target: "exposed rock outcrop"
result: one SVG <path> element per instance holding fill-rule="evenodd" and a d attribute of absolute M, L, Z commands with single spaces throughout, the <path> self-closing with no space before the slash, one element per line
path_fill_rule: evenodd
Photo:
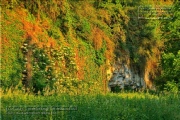
<path fill-rule="evenodd" d="M 136 72 L 134 71 L 136 70 L 131 69 L 127 64 L 123 63 L 120 63 L 118 62 L 113 66 L 112 71 L 111 78 L 110 76 L 108 77 L 109 81 L 109 86 L 110 90 L 114 89 L 112 88 L 117 86 L 121 89 L 123 89 L 127 87 L 133 89 L 143 88 L 145 87 L 145 83 L 143 77 L 142 77 Z"/>

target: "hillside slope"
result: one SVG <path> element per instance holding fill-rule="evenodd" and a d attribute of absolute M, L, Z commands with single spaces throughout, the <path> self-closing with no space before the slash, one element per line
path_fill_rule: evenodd
<path fill-rule="evenodd" d="M 159 64 L 164 45 L 164 41 L 161 37 L 162 32 L 160 29 L 160 24 L 159 20 L 138 20 L 138 6 L 147 4 L 155 6 L 164 4 L 171 5 L 172 1 L 160 2 L 146 2 L 140 0 L 136 2 L 129 1 L 123 2 L 110 0 L 108 1 L 86 1 L 60 0 L 44 1 L 43 0 L 37 1 L 25 1 L 19 0 L 9 1 L 3 0 L 2 3 L 1 29 L 2 33 L 1 70 L 2 75 L 1 82 L 3 88 L 7 88 L 18 85 L 20 88 L 25 86 L 26 90 L 36 91 L 42 91 L 46 88 L 53 90 L 59 93 L 67 93 L 78 94 L 83 92 L 87 93 L 92 92 L 108 92 L 108 82 L 110 79 L 113 71 L 118 64 L 125 65 L 132 71 L 134 75 L 138 75 L 145 83 L 144 87 L 152 88 L 154 79 L 160 74 Z"/>

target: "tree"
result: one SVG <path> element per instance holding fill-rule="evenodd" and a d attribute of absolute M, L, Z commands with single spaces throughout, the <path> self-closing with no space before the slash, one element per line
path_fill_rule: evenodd
<path fill-rule="evenodd" d="M 166 85 L 173 81 L 176 83 L 174 84 L 180 84 L 180 77 L 179 79 L 180 73 L 180 47 L 179 49 L 180 41 L 180 26 L 179 28 L 180 22 L 180 13 L 178 9 L 179 9 L 180 2 L 176 2 L 173 7 L 172 9 L 172 13 L 174 14 L 172 19 L 170 20 L 165 20 L 162 22 L 162 26 L 164 27 L 161 28 L 163 32 L 163 34 L 162 36 L 165 41 L 165 47 L 164 52 L 162 55 L 161 68 L 162 66 L 162 73 L 160 77 L 156 81 L 159 86 L 163 89 L 165 87 L 165 83 Z M 180 89 L 180 86 L 179 87 Z"/>

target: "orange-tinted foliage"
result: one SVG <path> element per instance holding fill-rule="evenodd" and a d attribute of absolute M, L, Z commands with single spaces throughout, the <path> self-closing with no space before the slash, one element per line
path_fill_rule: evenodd
<path fill-rule="evenodd" d="M 108 11 L 101 9 L 99 11 L 100 16 L 102 17 L 104 22 L 105 22 L 109 25 L 110 25 L 111 19 L 110 18 L 110 14 L 109 16 Z"/>
<path fill-rule="evenodd" d="M 84 78 L 84 70 L 83 69 L 85 65 L 85 58 L 84 57 L 80 57 L 77 49 L 75 51 L 76 54 L 75 55 L 76 64 L 78 68 L 77 74 L 77 78 L 80 80 L 83 80 Z"/>
<path fill-rule="evenodd" d="M 110 60 L 113 60 L 114 56 L 114 50 L 115 46 L 113 42 L 111 41 L 109 37 L 105 37 L 106 42 L 107 46 L 107 50 L 105 54 L 106 54 L 106 58 Z"/>
<path fill-rule="evenodd" d="M 3 36 L 1 40 L 3 41 L 0 41 L 1 46 L 3 44 L 7 46 L 9 45 L 9 42 L 7 38 Z"/>
<path fill-rule="evenodd" d="M 103 33 L 99 28 L 95 27 L 92 31 L 92 37 L 93 35 L 92 41 L 93 39 L 94 48 L 97 50 L 101 48 L 102 47 L 103 37 Z"/>
<path fill-rule="evenodd" d="M 50 27 L 50 22 L 49 24 L 48 20 L 44 19 L 46 20 L 41 21 L 41 27 L 45 29 L 46 30 L 48 30 Z"/>
<path fill-rule="evenodd" d="M 16 10 L 15 8 L 16 14 L 13 14 L 14 19 L 18 19 L 22 22 L 23 26 L 23 28 L 22 28 L 25 32 L 24 36 L 25 40 L 29 35 L 32 39 L 31 44 L 36 43 L 39 47 L 48 46 L 54 47 L 56 43 L 54 39 L 48 36 L 48 34 L 44 31 L 50 28 L 50 23 L 46 20 L 44 20 L 36 19 L 35 22 L 34 22 L 27 20 L 27 12 L 23 9 L 17 8 Z"/>
<path fill-rule="evenodd" d="M 108 36 L 106 35 L 105 34 L 102 30 L 96 27 L 94 27 L 94 29 L 92 31 L 92 35 L 93 39 L 92 37 L 94 48 L 97 50 L 101 48 L 102 48 L 103 42 L 104 41 L 106 43 L 107 49 L 105 52 L 106 58 L 110 60 L 113 59 L 114 55 L 114 49 L 115 45 L 114 44 Z"/>

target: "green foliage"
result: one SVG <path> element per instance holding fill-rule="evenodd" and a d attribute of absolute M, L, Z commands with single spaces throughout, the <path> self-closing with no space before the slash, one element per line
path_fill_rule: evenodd
<path fill-rule="evenodd" d="M 72 21 L 72 26 L 75 31 L 74 32 L 80 37 L 85 40 L 89 40 L 89 38 L 91 34 L 91 27 L 92 25 L 90 21 L 87 17 L 79 15 L 79 13 L 75 13 L 74 11 L 71 11 L 71 13 L 72 19 L 71 17 Z M 74 4 L 76 4 L 75 2 Z"/>
<path fill-rule="evenodd" d="M 7 7 L 3 7 L 7 14 L 3 13 L 2 27 L 3 39 L 5 43 L 2 48 L 2 81 L 3 86 L 9 87 L 13 84 L 17 84 L 21 79 L 22 75 L 22 71 L 26 62 L 25 57 L 23 63 L 23 56 L 21 52 L 19 52 L 20 47 L 24 41 L 24 37 L 28 34 L 33 35 L 33 43 L 41 44 L 42 40 L 39 36 L 40 31 L 41 36 L 45 35 L 45 39 L 52 45 L 50 48 L 45 47 L 41 48 L 35 47 L 31 49 L 33 50 L 32 63 L 33 68 L 32 75 L 32 83 L 37 92 L 50 87 L 51 90 L 55 88 L 56 92 L 69 93 L 77 94 L 78 89 L 84 89 L 87 93 L 94 90 L 101 91 L 103 85 L 102 81 L 106 81 L 106 61 L 110 60 L 110 64 L 114 62 L 114 58 L 110 58 L 115 54 L 116 58 L 126 62 L 137 71 L 141 71 L 140 76 L 144 76 L 144 72 L 145 70 L 149 71 L 149 76 L 153 75 L 152 81 L 156 75 L 157 68 L 161 53 L 164 51 L 162 58 L 162 74 L 157 82 L 164 85 L 168 81 L 173 80 L 178 83 L 179 81 L 179 48 L 179 2 L 175 3 L 172 11 L 174 14 L 173 18 L 170 23 L 169 20 L 164 21 L 156 20 L 145 20 L 137 19 L 139 5 L 144 6 L 151 2 L 139 0 L 135 1 L 129 0 L 98 0 L 94 1 L 66 0 L 61 1 L 57 0 L 44 1 L 42 0 L 34 1 L 13 0 L 9 1 L 2 1 Z M 28 16 L 24 17 L 18 21 L 16 18 L 20 14 Z M 83 82 L 78 81 L 77 75 L 81 73 L 81 78 Z M 25 54 L 29 51 L 28 47 L 23 50 Z M 24 34 L 23 30 L 27 30 L 26 34 Z M 8 7 L 8 3 L 13 4 Z M 22 7 L 12 7 L 18 5 Z M 158 29 L 162 26 L 161 31 Z M 106 45 L 102 42 L 106 41 Z M 115 51 L 113 47 L 115 43 Z M 79 69 L 77 66 L 83 67 Z M 10 16 L 8 13 L 13 13 Z M 19 10 L 24 10 L 24 12 Z M 74 54 L 75 51 L 77 55 Z"/>
<path fill-rule="evenodd" d="M 76 78 L 77 66 L 74 59 L 75 55 L 72 49 L 73 48 L 67 47 L 59 47 L 61 48 L 56 48 L 50 49 L 51 61 L 51 66 L 52 75 L 54 75 L 51 81 L 55 81 L 54 82 L 51 86 L 52 86 L 51 89 L 53 88 L 54 89 L 56 94 L 59 93 L 74 94 L 78 94 L 79 84 L 80 86 L 81 81 L 80 81 Z"/>
<path fill-rule="evenodd" d="M 2 39 L 1 48 L 1 60 L 0 58 L 1 66 L 1 85 L 4 89 L 5 88 L 12 86 L 16 86 L 19 82 L 22 76 L 21 74 L 23 67 L 23 57 L 21 52 L 20 51 L 21 41 L 22 43 L 23 39 L 24 31 L 19 28 L 23 26 L 22 25 L 19 20 L 14 20 L 6 14 L 7 13 L 2 12 L 2 17 L 4 18 L 0 21 L 2 21 L 1 30 Z M 10 22 L 9 24 L 6 22 Z"/>
<path fill-rule="evenodd" d="M 47 31 L 49 36 L 49 37 L 53 37 L 53 38 L 58 40 L 60 37 L 60 35 L 58 29 L 59 28 L 53 27 Z"/>
<path fill-rule="evenodd" d="M 68 94 L 73 95 L 82 94 L 83 92 L 87 92 L 82 90 L 85 89 L 84 86 L 85 84 L 81 81 L 74 77 L 75 78 L 71 77 L 66 77 L 64 76 L 56 82 L 54 86 L 56 94 Z"/>
<path fill-rule="evenodd" d="M 67 94 L 74 93 L 73 91 L 76 91 L 76 88 L 78 88 L 77 84 L 78 84 L 77 78 L 75 76 L 76 70 L 77 72 L 77 67 L 74 58 L 75 54 L 73 53 L 71 48 L 67 47 L 59 48 L 60 49 L 49 48 L 43 49 L 37 48 L 37 46 L 36 45 L 32 45 L 33 49 L 33 54 L 32 58 L 33 58 L 32 64 L 33 70 L 32 80 L 30 85 L 30 89 L 31 87 L 33 88 L 35 93 L 44 91 L 44 89 L 49 88 L 49 90 L 51 90 L 55 88 L 56 92 L 65 93 L 69 93 Z M 77 87 L 72 87 L 75 86 Z M 49 52 L 49 56 L 48 54 Z"/>
<path fill-rule="evenodd" d="M 179 79 L 180 73 L 180 66 L 179 68 L 180 62 L 180 53 L 179 51 L 177 55 L 175 55 L 172 53 L 165 53 L 162 55 L 162 59 L 161 66 L 163 70 L 161 76 L 157 78 L 156 84 L 162 89 L 166 86 L 167 83 L 176 83 L 178 85 L 180 82 L 180 77 Z M 179 87 L 180 89 L 180 86 Z"/>
<path fill-rule="evenodd" d="M 91 35 L 91 27 L 90 23 L 87 19 L 83 19 L 81 20 L 80 18 L 80 21 L 77 21 L 75 29 L 76 29 L 76 32 L 79 37 L 82 37 L 82 39 L 87 40 L 89 40 L 89 36 Z"/>
<path fill-rule="evenodd" d="M 36 19 L 34 15 L 28 12 L 27 20 L 33 23 L 35 23 L 35 19 Z"/>
<path fill-rule="evenodd" d="M 34 91 L 35 93 L 42 92 L 45 87 L 47 86 L 47 82 L 48 82 L 46 78 L 45 77 L 47 76 L 44 75 L 44 71 L 37 71 L 39 72 L 35 72 L 32 78 L 32 85 L 34 89 Z"/>
<path fill-rule="evenodd" d="M 24 120 L 25 119 L 29 120 L 40 119 L 40 120 L 45 119 L 59 119 L 63 120 L 68 119 L 89 120 L 88 119 L 117 120 L 119 119 L 124 120 L 136 119 L 141 120 L 179 120 L 180 116 L 179 115 L 180 110 L 179 105 L 179 96 L 170 94 L 166 95 L 161 95 L 157 96 L 146 93 L 131 93 L 109 94 L 104 95 L 98 94 L 78 95 L 74 96 L 63 94 L 65 95 L 49 96 L 36 96 L 29 94 L 25 94 L 21 92 L 14 92 L 13 94 L 11 93 L 4 94 L 1 98 L 2 105 L 1 108 L 1 114 L 2 118 L 7 120 L 12 119 Z M 75 108 L 70 110 L 61 110 L 64 108 Z M 33 114 L 23 114 L 23 113 L 31 112 Z M 15 114 L 10 114 L 11 111 Z M 16 113 L 13 112 L 18 112 Z"/>
<path fill-rule="evenodd" d="M 177 94 L 179 90 L 178 89 L 180 86 L 178 86 L 178 84 L 174 81 L 167 81 L 167 84 L 166 82 L 164 90 L 170 92 Z"/>
<path fill-rule="evenodd" d="M 179 47 L 180 41 L 180 34 L 178 28 L 179 30 L 179 18 L 180 20 L 179 13 L 180 13 L 178 9 L 179 9 L 179 2 L 175 2 L 174 7 L 173 5 L 172 11 L 174 15 L 170 23 L 168 20 L 162 22 L 162 26 L 164 26 L 161 28 L 163 32 L 163 37 L 165 40 L 165 48 L 164 52 L 162 56 L 162 60 L 161 65 L 162 69 L 162 73 L 157 82 L 159 85 L 160 83 L 163 89 L 164 83 L 167 88 L 173 92 L 177 90 L 179 90 L 180 86 L 178 86 L 180 82 L 180 77 L 179 79 L 180 73 L 180 51 Z"/>
<path fill-rule="evenodd" d="M 72 39 L 70 38 L 72 33 L 72 28 L 73 20 L 73 16 L 72 12 L 73 13 L 70 8 L 70 6 L 66 1 L 64 4 L 64 9 L 61 9 L 60 12 L 63 13 L 58 16 L 57 15 L 58 20 L 57 18 L 56 23 L 60 29 L 64 34 L 65 35 L 69 36 L 67 38 L 67 40 L 68 40 Z"/>
<path fill-rule="evenodd" d="M 166 47 L 165 51 L 167 52 L 171 52 L 175 54 L 177 54 L 178 50 L 180 50 L 179 48 L 180 40 L 180 33 L 179 28 L 180 20 L 179 22 L 180 16 L 179 6 L 180 2 L 175 2 L 175 3 L 172 9 L 173 16 L 172 19 L 168 20 L 165 20 L 163 21 L 161 26 L 163 27 L 161 28 L 163 32 L 163 37 L 166 41 L 165 42 Z"/>
<path fill-rule="evenodd" d="M 82 32 L 86 33 L 90 33 L 91 29 L 90 24 L 85 18 L 82 22 Z"/>
<path fill-rule="evenodd" d="M 53 79 L 52 70 L 51 72 L 51 67 L 47 67 L 50 66 L 50 62 L 51 62 L 46 54 L 43 49 L 34 48 L 33 53 L 33 59 L 34 57 L 33 64 L 33 71 L 32 82 L 31 80 L 32 85 L 35 90 L 36 94 L 39 90 L 40 91 L 42 92 L 44 88 L 48 85 L 50 85 L 55 81 L 51 80 Z"/>
<path fill-rule="evenodd" d="M 65 47 L 63 48 L 63 52 L 65 63 L 65 67 L 70 70 L 67 71 L 73 74 L 71 74 L 72 76 L 75 71 L 76 73 L 77 68 L 76 67 L 75 58 L 74 60 L 75 56 L 75 55 L 72 49 L 73 48 Z"/>
<path fill-rule="evenodd" d="M 105 49 L 103 48 L 100 49 L 95 51 L 96 55 L 96 57 L 95 61 L 97 64 L 99 66 L 103 64 L 104 64 L 105 60 Z"/>
<path fill-rule="evenodd" d="M 99 71 L 96 61 L 95 63 L 96 59 L 96 52 L 93 48 L 91 44 L 85 42 L 81 42 L 78 47 L 79 47 L 79 50 L 78 50 L 81 57 L 86 57 L 85 64 L 84 68 L 83 69 L 85 73 L 84 74 L 84 81 L 86 84 L 86 89 L 84 89 L 88 91 L 88 88 L 93 88 L 93 90 L 98 91 L 100 91 L 101 84 L 100 83 L 102 76 L 100 73 L 100 69 Z"/>

